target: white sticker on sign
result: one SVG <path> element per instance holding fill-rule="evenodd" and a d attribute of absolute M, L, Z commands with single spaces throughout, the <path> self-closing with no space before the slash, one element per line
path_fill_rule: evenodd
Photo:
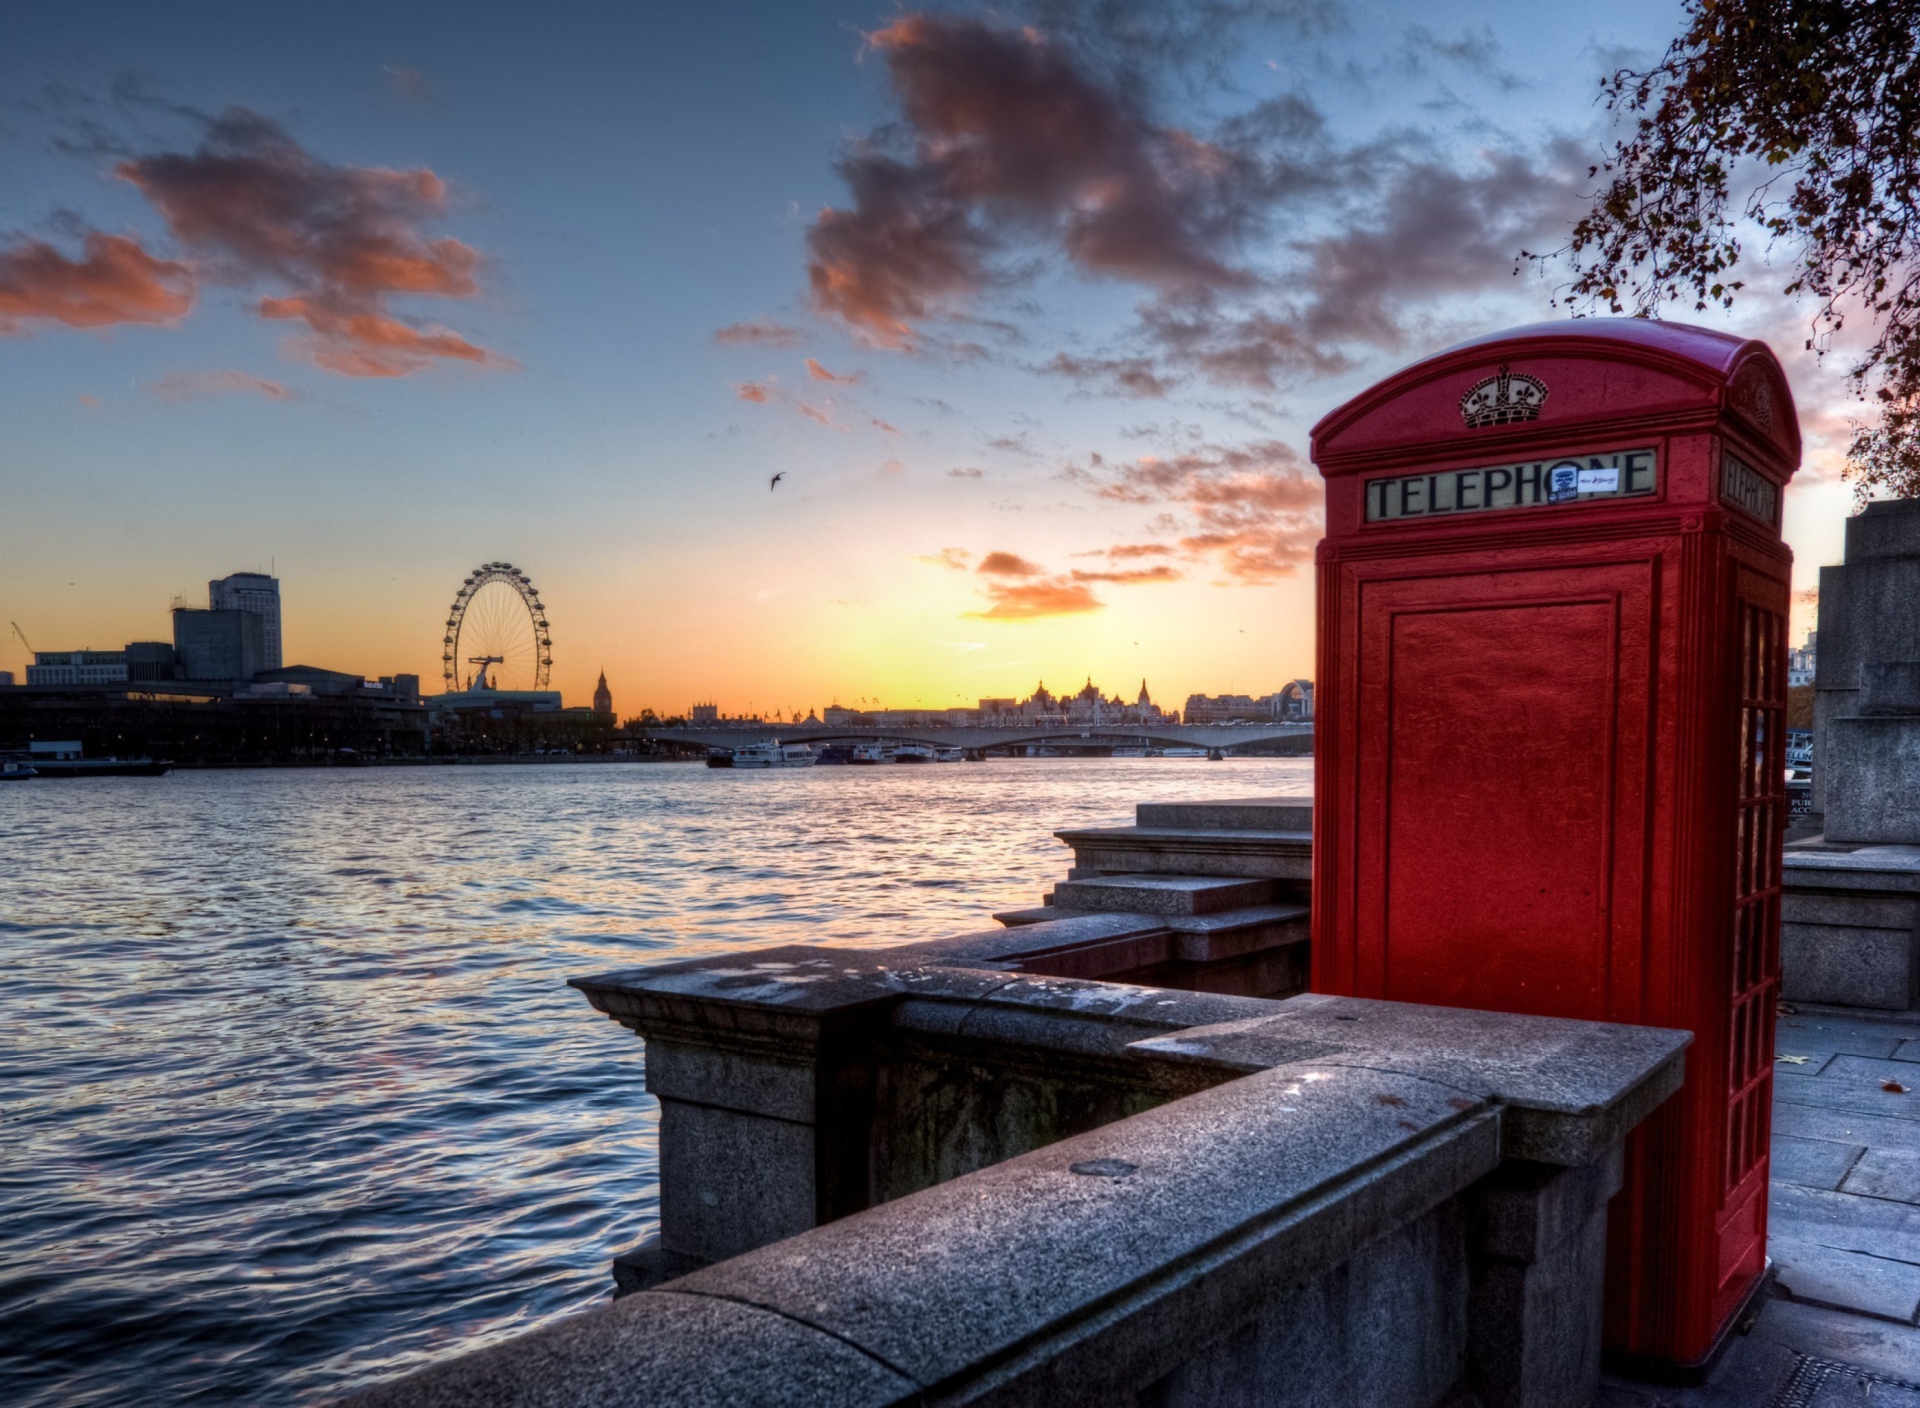
<path fill-rule="evenodd" d="M 1579 471 L 1578 488 L 1579 493 L 1614 493 L 1618 491 L 1619 483 L 1619 470 L 1613 467 L 1583 469 Z"/>

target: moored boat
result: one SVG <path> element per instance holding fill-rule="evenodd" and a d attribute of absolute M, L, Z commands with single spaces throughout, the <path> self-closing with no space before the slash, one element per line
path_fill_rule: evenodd
<path fill-rule="evenodd" d="M 856 744 L 851 750 L 848 762 L 854 765 L 876 765 L 886 760 L 886 751 L 880 744 Z"/>
<path fill-rule="evenodd" d="M 38 776 L 37 770 L 29 764 L 10 760 L 0 763 L 0 782 L 25 781 Z"/>
<path fill-rule="evenodd" d="M 893 760 L 897 763 L 928 763 L 934 761 L 934 750 L 926 745 L 911 743 L 901 745 L 895 750 Z"/>
<path fill-rule="evenodd" d="M 964 761 L 965 755 L 965 749 L 955 746 L 936 746 L 933 751 L 933 761 L 939 763 L 947 763 Z"/>
<path fill-rule="evenodd" d="M 150 757 L 122 758 L 111 756 L 104 758 L 85 758 L 80 742 L 31 743 L 27 761 L 36 776 L 47 778 L 66 778 L 108 776 L 163 776 L 175 766 L 171 760 L 156 760 Z"/>

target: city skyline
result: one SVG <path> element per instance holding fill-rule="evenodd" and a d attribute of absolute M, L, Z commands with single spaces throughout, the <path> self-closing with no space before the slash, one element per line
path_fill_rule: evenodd
<path fill-rule="evenodd" d="M 1673 35 L 1678 9 L 1648 2 L 1594 17 L 1486 6 L 1291 7 L 1240 28 L 1154 27 L 1152 6 L 1103 35 L 1080 6 L 910 12 L 847 4 L 747 8 L 744 38 L 700 15 L 581 15 L 574 26 L 483 10 L 469 28 L 347 5 L 328 19 L 234 11 L 228 24 L 185 27 L 132 5 L 13 15 L 0 69 L 13 102 L 0 136 L 13 179 L 0 197 L 0 474 L 0 612 L 45 650 L 163 638 L 166 605 L 215 575 L 271 567 L 286 586 L 285 661 L 434 680 L 447 602 L 475 560 L 509 558 L 538 579 L 554 622 L 554 687 L 584 701 L 603 667 L 621 700 L 667 709 L 712 696 L 738 710 L 861 697 L 927 707 L 1024 690 L 1045 674 L 1165 680 L 1168 696 L 1274 686 L 1314 672 L 1311 549 L 1320 527 L 1305 432 L 1319 416 L 1386 372 L 1470 334 L 1554 316 L 1559 276 L 1513 271 L 1517 251 L 1561 241 L 1604 130 L 1590 95 L 1610 64 L 1649 60 Z M 1801 349 L 1805 316 L 1755 282 L 1736 312 L 1679 316 L 1767 337 L 1793 377 L 1810 450 L 1785 511 L 1801 589 L 1840 551 L 1845 346 L 1821 363 Z M 1014 94 L 1077 138 L 1029 170 L 996 144 L 1022 119 L 986 94 Z M 0 668 L 22 673 L 26 653 L 9 630 Z"/>

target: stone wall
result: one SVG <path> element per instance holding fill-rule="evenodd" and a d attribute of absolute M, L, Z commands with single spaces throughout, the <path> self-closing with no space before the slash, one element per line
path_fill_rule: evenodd
<path fill-rule="evenodd" d="M 1618 1184 L 1622 1140 L 1680 1084 L 1686 1033 L 1312 996 L 1270 1002 L 947 968 L 815 949 L 751 953 L 577 982 L 601 1010 L 648 1034 L 649 1066 L 706 1009 L 705 1080 L 666 1079 L 680 1094 L 732 1100 L 734 1116 L 793 1130 L 734 1145 L 725 1163 L 663 1160 L 663 1181 L 685 1180 L 683 1204 L 727 1207 L 744 1183 L 811 1190 L 817 1227 L 743 1247 L 780 1230 L 734 1215 L 724 1235 L 739 1249 L 707 1267 L 684 1261 L 664 1280 L 608 1307 L 405 1378 L 356 1399 L 365 1408 L 432 1405 L 1066 1403 L 1175 1405 L 1253 1402 L 1335 1408 L 1432 1408 L 1473 1398 L 1488 1408 L 1580 1408 L 1597 1386 L 1606 1202 Z M 964 1050 L 975 1070 L 959 1083 L 977 1093 L 1044 1051 L 1087 1095 L 1111 1086 L 1109 1112 L 1146 1099 L 1152 1107 L 1016 1153 L 1048 1120 L 1024 1121 L 1003 1147 L 879 1157 L 885 1181 L 1012 1155 L 850 1213 L 829 1207 L 809 1169 L 853 1166 L 827 1152 L 847 1131 L 817 1097 L 863 1104 L 862 1083 L 833 1074 L 864 1041 L 922 1073 Z M 806 1197 L 783 1205 L 803 1220 Z"/>

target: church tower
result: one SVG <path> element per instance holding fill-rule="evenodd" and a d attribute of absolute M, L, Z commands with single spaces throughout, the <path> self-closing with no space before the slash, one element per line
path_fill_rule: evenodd
<path fill-rule="evenodd" d="M 593 696 L 593 713 L 607 715 L 613 714 L 613 706 L 610 692 L 603 669 L 600 674 L 597 686 Z"/>
<path fill-rule="evenodd" d="M 1149 707 L 1151 703 L 1147 683 L 1143 678 L 1137 702 L 1138 706 L 1143 709 Z"/>

